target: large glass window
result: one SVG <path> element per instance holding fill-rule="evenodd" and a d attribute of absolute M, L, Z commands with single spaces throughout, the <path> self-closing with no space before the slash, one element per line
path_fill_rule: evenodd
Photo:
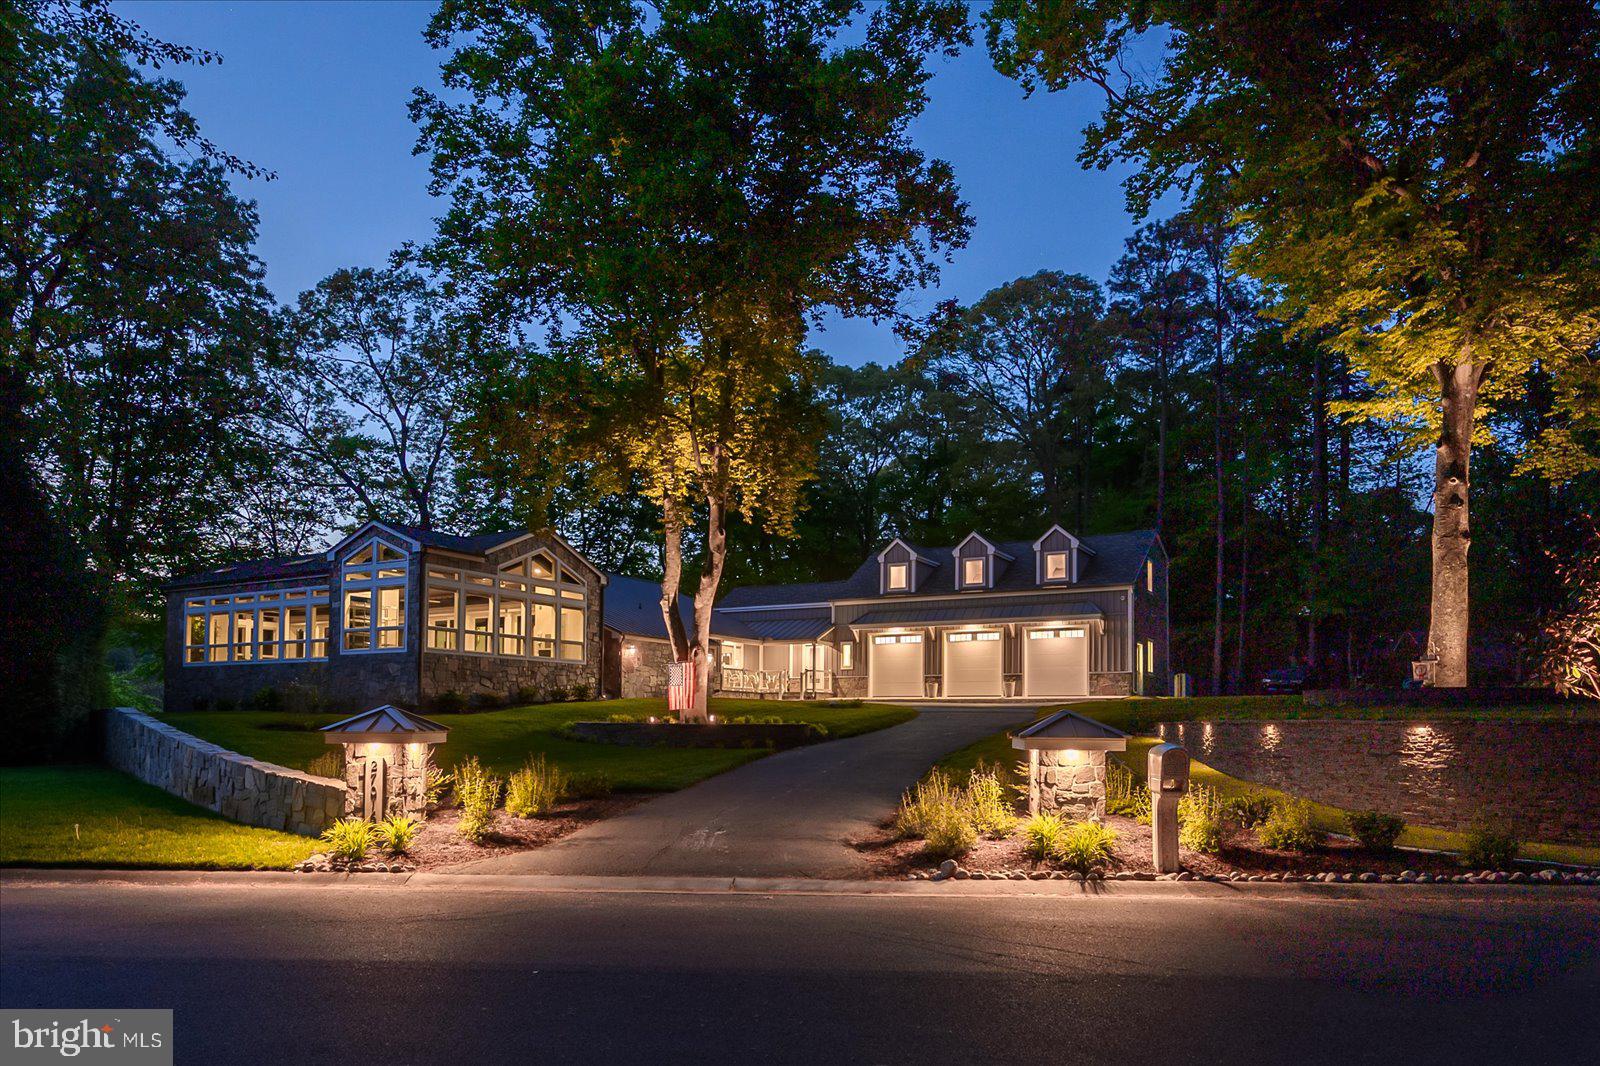
<path fill-rule="evenodd" d="M 327 587 L 190 598 L 185 605 L 185 664 L 269 662 L 325 658 L 329 610 Z M 308 617 L 312 630 L 308 637 Z"/>
<path fill-rule="evenodd" d="M 343 650 L 360 653 L 404 650 L 406 642 L 406 609 L 407 555 L 383 539 L 375 538 L 351 553 L 342 567 L 343 617 Z"/>
<path fill-rule="evenodd" d="M 548 551 L 538 551 L 502 565 L 494 574 L 431 566 L 427 570 L 427 607 L 428 647 L 435 650 L 580 661 L 586 657 L 587 584 L 583 576 L 559 563 Z"/>

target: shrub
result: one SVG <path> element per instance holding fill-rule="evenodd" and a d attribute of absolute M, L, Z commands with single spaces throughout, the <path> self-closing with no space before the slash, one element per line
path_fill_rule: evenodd
<path fill-rule="evenodd" d="M 1030 816 L 1021 823 L 1020 833 L 1024 841 L 1024 851 L 1031 858 L 1037 861 L 1049 859 L 1056 854 L 1067 827 L 1067 822 L 1057 814 L 1050 812 L 1043 812 Z"/>
<path fill-rule="evenodd" d="M 1289 799 L 1274 806 L 1266 819 L 1257 830 L 1259 839 L 1264 846 L 1276 849 L 1304 852 L 1314 850 L 1321 844 L 1323 835 L 1313 824 L 1313 809 L 1310 802 L 1302 799 Z"/>
<path fill-rule="evenodd" d="M 486 693 L 476 693 L 467 699 L 466 708 L 471 711 L 481 711 L 498 709 L 506 706 L 506 699 L 498 694 Z"/>
<path fill-rule="evenodd" d="M 501 781 L 489 774 L 474 755 L 455 767 L 455 794 L 462 810 L 457 830 L 462 837 L 477 844 L 487 837 L 492 823 L 493 812 L 499 800 Z"/>
<path fill-rule="evenodd" d="M 430 710 L 441 713 L 460 713 L 467 708 L 467 699 L 463 694 L 457 691 L 451 690 L 436 694 L 430 701 Z"/>
<path fill-rule="evenodd" d="M 1226 813 L 1245 829 L 1255 828 L 1265 821 L 1275 806 L 1275 801 L 1270 795 L 1258 792 L 1252 792 L 1233 797 L 1225 803 Z"/>
<path fill-rule="evenodd" d="M 1511 868 L 1520 852 L 1521 842 L 1513 827 L 1506 823 L 1489 820 L 1479 820 L 1470 827 L 1466 835 L 1466 842 L 1461 855 L 1461 860 L 1466 867 L 1476 870 L 1501 870 Z"/>
<path fill-rule="evenodd" d="M 928 837 L 930 828 L 950 811 L 961 817 L 962 795 L 953 784 L 948 773 L 936 768 L 904 794 L 896 818 L 896 830 L 903 838 Z"/>
<path fill-rule="evenodd" d="M 330 856 L 352 862 L 361 861 L 372 841 L 372 826 L 361 818 L 349 817 L 334 823 L 323 832 L 321 839 L 327 846 Z"/>
<path fill-rule="evenodd" d="M 1347 812 L 1345 819 L 1351 834 L 1362 847 L 1375 851 L 1386 852 L 1393 849 L 1396 841 L 1406 824 L 1403 818 L 1373 810 Z"/>
<path fill-rule="evenodd" d="M 451 786 L 454 780 L 453 775 L 446 773 L 436 766 L 429 766 L 426 773 L 424 800 L 426 806 L 431 809 L 436 807 L 440 804 L 445 790 Z"/>
<path fill-rule="evenodd" d="M 925 834 L 926 844 L 925 850 L 931 857 L 939 859 L 963 857 L 978 839 L 976 831 L 959 807 L 950 805 L 936 809 Z"/>
<path fill-rule="evenodd" d="M 968 817 L 976 832 L 995 838 L 1010 835 L 1016 825 L 1017 819 L 1005 787 L 994 770 L 980 764 L 970 775 L 965 791 L 965 805 Z"/>
<path fill-rule="evenodd" d="M 522 768 L 514 772 L 507 781 L 505 805 L 507 812 L 517 817 L 526 818 L 549 811 L 559 801 L 567 786 L 566 775 L 541 753 L 530 758 Z"/>
<path fill-rule="evenodd" d="M 595 772 L 568 777 L 565 793 L 567 797 L 580 800 L 604 798 L 612 795 L 613 787 L 607 775 L 601 772 Z"/>
<path fill-rule="evenodd" d="M 307 767 L 306 772 L 313 775 L 343 780 L 344 774 L 344 762 L 342 749 L 337 748 L 332 748 L 313 759 Z"/>
<path fill-rule="evenodd" d="M 1180 798 L 1178 806 L 1179 836 L 1180 846 L 1189 850 L 1212 854 L 1220 852 L 1223 841 L 1223 823 L 1224 805 L 1215 790 L 1205 785 L 1196 784 Z"/>
<path fill-rule="evenodd" d="M 248 705 L 250 710 L 258 712 L 278 712 L 284 710 L 284 702 L 282 694 L 274 687 L 263 687 L 257 691 L 249 698 Z"/>
<path fill-rule="evenodd" d="M 1150 810 L 1150 794 L 1143 782 L 1136 778 L 1131 770 L 1116 760 L 1108 758 L 1106 766 L 1106 808 L 1108 813 L 1127 817 L 1148 819 Z"/>
<path fill-rule="evenodd" d="M 372 835 L 378 845 L 391 854 L 400 855 L 408 851 L 421 827 L 421 822 L 415 818 L 403 815 L 392 815 L 373 827 Z"/>
<path fill-rule="evenodd" d="M 521 686 L 514 692 L 513 701 L 519 705 L 526 705 L 537 704 L 546 702 L 548 698 L 544 692 L 533 686 Z"/>
<path fill-rule="evenodd" d="M 1108 828 L 1095 821 L 1079 821 L 1066 824 L 1050 856 L 1069 869 L 1086 875 L 1111 863 L 1117 834 Z"/>

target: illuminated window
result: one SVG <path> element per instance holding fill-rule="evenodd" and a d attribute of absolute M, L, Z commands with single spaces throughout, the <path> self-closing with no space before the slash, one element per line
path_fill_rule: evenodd
<path fill-rule="evenodd" d="M 887 568 L 887 589 L 893 591 L 902 591 L 907 589 L 909 584 L 909 563 L 890 563 Z"/>
<path fill-rule="evenodd" d="M 1068 567 L 1068 554 L 1064 552 L 1047 552 L 1044 558 L 1044 575 L 1046 580 L 1067 580 L 1069 576 Z"/>
<path fill-rule="evenodd" d="M 407 555 L 384 540 L 374 538 L 347 558 L 341 570 L 343 650 L 355 653 L 401 651 L 406 645 L 407 581 Z"/>
<path fill-rule="evenodd" d="M 724 641 L 720 646 L 719 659 L 722 667 L 728 669 L 744 669 L 744 646 L 740 643 Z"/>
<path fill-rule="evenodd" d="M 853 670 L 853 650 L 854 646 L 853 642 L 843 642 L 839 648 L 839 668 L 841 672 L 848 672 Z"/>
<path fill-rule="evenodd" d="M 184 649 L 184 665 L 293 661 L 325 658 L 328 620 L 328 591 L 327 587 L 274 590 L 269 592 L 191 598 L 185 602 Z M 314 631 L 308 634 L 308 618 Z"/>
<path fill-rule="evenodd" d="M 985 582 L 985 560 L 981 558 L 971 558 L 963 560 L 962 579 L 964 586 L 982 586 Z"/>
<path fill-rule="evenodd" d="M 1154 588 L 1154 574 L 1153 561 L 1146 559 L 1145 574 L 1147 591 L 1153 592 Z"/>
<path fill-rule="evenodd" d="M 581 662 L 586 655 L 587 581 L 575 571 L 560 564 L 548 551 L 540 550 L 499 565 L 494 574 L 430 566 L 427 571 L 428 649 L 438 651 L 459 651 L 516 658 L 539 658 Z"/>

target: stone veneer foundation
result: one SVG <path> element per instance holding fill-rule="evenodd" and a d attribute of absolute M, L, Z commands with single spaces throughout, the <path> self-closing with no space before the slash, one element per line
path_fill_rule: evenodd
<path fill-rule="evenodd" d="M 1030 751 L 1029 813 L 1055 812 L 1071 819 L 1104 821 L 1106 802 L 1106 752 L 1102 750 L 1084 750 L 1044 749 Z"/>

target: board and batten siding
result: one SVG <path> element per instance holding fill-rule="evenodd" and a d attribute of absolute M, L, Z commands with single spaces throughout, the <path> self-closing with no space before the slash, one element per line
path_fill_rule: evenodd
<path fill-rule="evenodd" d="M 978 593 L 956 594 L 943 597 L 920 598 L 910 603 L 891 597 L 871 602 L 835 604 L 834 623 L 850 625 L 862 615 L 894 605 L 903 605 L 905 609 L 938 609 L 979 605 L 990 607 L 1002 605 L 1027 606 L 1037 604 L 1091 603 L 1102 611 L 1103 627 L 1090 627 L 1090 671 L 1094 673 L 1128 672 L 1132 670 L 1129 621 L 1129 589 L 1078 589 L 1069 587 L 1005 596 Z M 1007 651 L 1005 670 L 1011 673 L 1020 672 L 1020 649 L 1012 648 Z M 937 624 L 942 627 L 962 624 L 955 621 Z M 870 637 L 860 633 L 864 644 L 870 644 Z M 1013 645 L 1020 645 L 1020 641 L 1007 641 Z M 912 629 L 923 628 L 916 625 L 907 625 Z M 930 659 L 930 665 L 936 664 L 937 659 Z"/>
<path fill-rule="evenodd" d="M 880 587 L 888 596 L 900 596 L 914 594 L 922 590 L 924 584 L 937 570 L 899 542 L 895 542 L 886 549 L 879 564 L 879 575 Z M 910 588 L 908 592 L 888 592 L 886 580 L 887 566 L 891 563 L 910 563 Z"/>

